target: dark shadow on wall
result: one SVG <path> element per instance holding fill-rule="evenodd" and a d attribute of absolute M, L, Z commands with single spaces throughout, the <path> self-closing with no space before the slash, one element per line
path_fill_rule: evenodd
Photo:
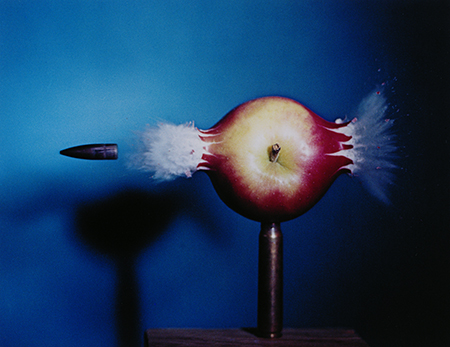
<path fill-rule="evenodd" d="M 153 241 L 164 232 L 170 222 L 180 210 L 181 204 L 180 198 L 172 194 L 157 195 L 136 190 L 127 190 L 105 199 L 83 204 L 77 209 L 77 234 L 87 245 L 92 250 L 108 256 L 115 262 L 118 280 L 116 310 L 118 347 L 142 346 L 142 330 L 140 323 L 139 291 L 135 266 L 137 256 Z"/>

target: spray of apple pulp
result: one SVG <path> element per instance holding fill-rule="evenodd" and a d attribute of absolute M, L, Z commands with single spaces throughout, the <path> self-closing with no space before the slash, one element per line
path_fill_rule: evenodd
<path fill-rule="evenodd" d="M 280 223 L 300 216 L 316 204 L 339 175 L 346 174 L 358 177 L 375 197 L 388 204 L 388 185 L 392 184 L 393 159 L 396 149 L 392 128 L 393 122 L 385 116 L 388 106 L 386 98 L 380 90 L 375 90 L 362 101 L 354 118 L 350 120 L 338 119 L 334 122 L 328 122 L 296 101 L 280 97 L 268 97 L 252 100 L 236 107 L 211 128 L 206 130 L 197 129 L 192 122 L 180 125 L 164 124 L 146 130 L 142 135 L 143 150 L 133 157 L 132 166 L 148 171 L 155 180 L 171 180 L 180 176 L 190 177 L 197 171 L 205 171 L 210 178 L 216 191 L 225 204 L 238 213 L 250 219 L 261 222 L 259 264 L 258 309 L 258 330 L 260 335 L 266 337 L 280 337 L 282 328 L 282 238 Z"/>

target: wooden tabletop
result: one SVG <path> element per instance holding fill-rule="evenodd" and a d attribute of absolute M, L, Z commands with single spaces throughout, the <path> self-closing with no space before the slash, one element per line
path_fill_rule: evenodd
<path fill-rule="evenodd" d="M 283 329 L 283 335 L 281 338 L 269 339 L 256 337 L 252 328 L 246 329 L 175 329 L 150 329 L 146 330 L 145 335 L 146 340 L 145 347 L 176 346 L 184 347 L 189 346 L 261 346 L 279 346 L 288 347 L 292 346 L 311 347 L 369 347 L 353 330 L 333 328 L 325 329 L 297 329 L 287 328 Z"/>

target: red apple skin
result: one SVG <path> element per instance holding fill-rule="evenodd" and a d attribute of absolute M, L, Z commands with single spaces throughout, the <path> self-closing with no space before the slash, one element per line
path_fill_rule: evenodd
<path fill-rule="evenodd" d="M 296 101 L 280 97 L 265 97 L 246 102 L 231 111 L 209 130 L 201 131 L 201 137 L 206 145 L 207 153 L 203 155 L 198 170 L 206 170 L 217 193 L 227 206 L 243 216 L 259 222 L 281 222 L 293 219 L 303 214 L 316 204 L 340 174 L 351 172 L 346 166 L 353 164 L 352 160 L 343 155 L 341 151 L 352 148 L 350 144 L 344 144 L 352 138 L 335 130 L 345 126 L 349 123 L 337 124 L 326 121 Z M 270 161 L 270 150 L 276 142 L 281 148 L 277 161 Z"/>

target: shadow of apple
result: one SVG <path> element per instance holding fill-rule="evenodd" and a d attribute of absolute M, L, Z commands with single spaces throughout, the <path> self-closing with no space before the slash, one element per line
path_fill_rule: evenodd
<path fill-rule="evenodd" d="M 78 207 L 76 222 L 78 235 L 88 248 L 94 251 L 108 256 L 115 262 L 118 280 L 116 310 L 118 347 L 142 346 L 142 331 L 140 324 L 139 291 L 136 274 L 135 264 L 137 256 L 154 240 L 165 230 L 170 222 L 180 210 L 181 202 L 180 196 L 175 197 L 171 194 L 156 194 L 135 190 L 126 190 L 105 199 L 84 203 Z"/>

